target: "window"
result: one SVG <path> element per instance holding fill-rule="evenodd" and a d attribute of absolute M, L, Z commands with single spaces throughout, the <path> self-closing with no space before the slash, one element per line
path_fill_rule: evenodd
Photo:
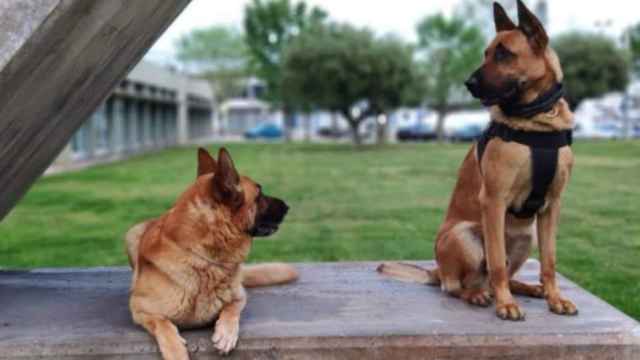
<path fill-rule="evenodd" d="M 108 152 L 109 148 L 109 136 L 110 130 L 108 124 L 106 105 L 102 104 L 98 109 L 93 115 L 91 120 L 93 123 L 94 132 L 95 136 L 95 149 L 97 154 L 103 154 Z"/>

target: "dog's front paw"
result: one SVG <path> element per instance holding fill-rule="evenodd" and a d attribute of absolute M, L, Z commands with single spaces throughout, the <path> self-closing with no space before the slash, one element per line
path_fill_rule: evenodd
<path fill-rule="evenodd" d="M 507 303 L 501 304 L 496 305 L 496 313 L 499 318 L 503 320 L 521 321 L 525 319 L 525 314 L 518 304 L 514 302 Z"/>
<path fill-rule="evenodd" d="M 559 297 L 548 298 L 547 301 L 551 312 L 561 315 L 578 315 L 578 310 L 575 304 L 569 300 L 558 296 Z"/>
<path fill-rule="evenodd" d="M 225 355 L 235 348 L 238 340 L 239 330 L 239 322 L 223 321 L 218 320 L 215 326 L 215 330 L 212 339 L 215 347 L 221 354 Z"/>

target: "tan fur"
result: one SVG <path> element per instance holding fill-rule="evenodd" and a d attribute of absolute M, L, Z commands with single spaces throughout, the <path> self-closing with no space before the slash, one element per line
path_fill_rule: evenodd
<path fill-rule="evenodd" d="M 172 208 L 159 218 L 136 225 L 129 230 L 125 237 L 129 261 L 133 269 L 130 304 L 133 320 L 155 337 L 165 359 L 188 359 L 184 340 L 179 336 L 178 328 L 193 328 L 211 324 L 217 319 L 212 340 L 221 353 L 228 353 L 236 346 L 238 335 L 240 314 L 247 300 L 243 285 L 252 286 L 263 286 L 281 284 L 295 280 L 298 272 L 287 264 L 268 264 L 242 267 L 251 246 L 251 236 L 245 231 L 253 225 L 257 210 L 258 185 L 249 178 L 241 176 L 236 190 L 244 197 L 243 205 L 235 211 L 218 202 L 222 195 L 217 195 L 213 173 L 209 173 L 216 162 L 202 158 L 204 154 L 200 152 L 199 178 L 180 197 Z"/>
<path fill-rule="evenodd" d="M 427 284 L 428 274 L 437 273 L 443 290 L 472 304 L 488 306 L 491 294 L 496 299 L 496 313 L 501 319 L 524 320 L 524 313 L 513 297 L 512 293 L 536 297 L 545 297 L 551 311 L 560 314 L 577 314 L 577 307 L 562 296 L 555 280 L 555 246 L 561 195 L 569 180 L 574 160 L 570 146 L 559 149 L 557 172 L 545 199 L 545 204 L 533 219 L 518 219 L 506 212 L 509 207 L 520 208 L 532 189 L 531 153 L 527 146 L 495 138 L 489 142 L 479 164 L 475 145 L 471 148 L 462 164 L 444 221 L 437 235 L 435 251 L 438 268 L 433 270 L 418 269 L 400 264 L 382 266 L 380 270 L 387 275 L 404 280 L 410 279 Z M 533 99 L 553 85 L 563 75 L 553 50 L 534 51 L 530 40 L 511 24 L 500 5 L 496 5 L 496 25 L 501 30 L 487 50 L 487 59 L 481 68 L 496 87 L 507 77 L 523 79 L 529 86 L 524 93 L 525 101 Z M 496 105 L 490 111 L 494 120 L 513 128 L 528 131 L 549 131 L 573 128 L 573 116 L 563 99 L 548 113 L 538 115 L 531 119 L 507 118 Z M 512 280 L 513 276 L 525 262 L 535 242 L 539 242 L 541 266 L 540 284 L 531 285 Z M 517 55 L 509 64 L 495 64 L 491 61 L 494 48 L 500 43 Z M 545 39 L 547 34 L 540 34 L 535 40 Z M 527 12 L 520 3 L 521 12 Z M 522 17 L 526 22 L 529 14 Z M 540 31 L 545 31 L 540 27 L 534 27 Z"/>
<path fill-rule="evenodd" d="M 297 279 L 299 275 L 296 269 L 289 265 L 280 263 L 271 263 L 267 264 L 244 265 L 242 269 L 242 286 L 249 288 L 274 285 L 287 283 Z"/>
<path fill-rule="evenodd" d="M 415 265 L 403 263 L 382 263 L 376 270 L 383 275 L 403 281 L 431 285 L 436 285 L 440 284 L 439 274 L 435 271 L 425 269 Z"/>

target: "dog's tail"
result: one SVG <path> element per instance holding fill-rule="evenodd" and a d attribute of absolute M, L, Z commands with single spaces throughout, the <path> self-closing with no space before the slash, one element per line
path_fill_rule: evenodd
<path fill-rule="evenodd" d="M 401 281 L 431 285 L 440 285 L 440 274 L 438 269 L 426 269 L 415 265 L 404 263 L 382 263 L 377 269 L 378 272 L 383 275 Z"/>
<path fill-rule="evenodd" d="M 265 286 L 283 284 L 295 281 L 298 277 L 298 271 L 293 266 L 282 263 L 264 263 L 266 264 L 244 265 L 242 268 L 242 285 L 248 288 Z"/>
<path fill-rule="evenodd" d="M 138 261 L 139 245 L 142 236 L 148 227 L 154 220 L 153 219 L 137 224 L 129 229 L 125 236 L 125 241 L 127 254 L 130 265 L 132 269 L 135 269 Z"/>

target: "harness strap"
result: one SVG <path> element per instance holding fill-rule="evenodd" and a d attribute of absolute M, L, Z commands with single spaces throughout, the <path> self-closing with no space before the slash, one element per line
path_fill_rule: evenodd
<path fill-rule="evenodd" d="M 498 137 L 507 142 L 513 141 L 527 146 L 531 149 L 532 177 L 532 190 L 528 197 L 520 209 L 508 208 L 510 213 L 519 218 L 530 218 L 534 216 L 544 204 L 546 194 L 555 176 L 558 162 L 558 149 L 564 146 L 568 146 L 572 145 L 572 131 L 568 130 L 551 132 L 534 132 L 518 130 L 513 129 L 501 123 L 491 122 L 490 126 L 487 128 L 477 143 L 477 154 L 480 165 L 487 146 L 491 139 Z"/>

